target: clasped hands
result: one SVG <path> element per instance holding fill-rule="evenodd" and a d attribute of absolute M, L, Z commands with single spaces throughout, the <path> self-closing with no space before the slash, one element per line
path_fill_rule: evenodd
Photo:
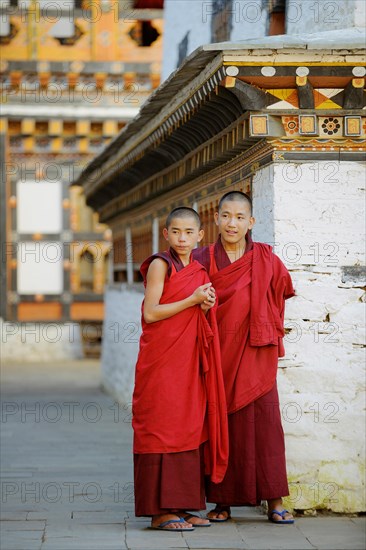
<path fill-rule="evenodd" d="M 212 285 L 212 283 L 207 283 L 197 288 L 193 294 L 201 308 L 205 313 L 211 308 L 215 305 L 216 299 L 216 294 L 215 290 Z"/>

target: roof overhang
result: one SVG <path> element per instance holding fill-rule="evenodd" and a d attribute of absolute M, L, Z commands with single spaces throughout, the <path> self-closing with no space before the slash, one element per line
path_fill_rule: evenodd
<path fill-rule="evenodd" d="M 122 194 L 130 192 L 143 181 L 161 173 L 230 126 L 234 120 L 243 119 L 244 133 L 241 146 L 243 151 L 264 137 L 284 134 L 281 117 L 295 115 L 315 117 L 333 114 L 360 117 L 365 115 L 365 65 L 364 29 L 354 28 L 340 31 L 294 36 L 276 36 L 233 43 L 210 44 L 198 48 L 185 61 L 147 100 L 139 113 L 108 146 L 104 151 L 89 164 L 74 183 L 83 186 L 88 204 L 99 210 Z M 314 122 L 314 131 L 308 135 L 316 135 L 318 125 Z"/>

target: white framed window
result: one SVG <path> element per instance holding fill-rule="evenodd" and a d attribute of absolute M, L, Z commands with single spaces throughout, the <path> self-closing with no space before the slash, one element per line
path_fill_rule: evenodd
<path fill-rule="evenodd" d="M 35 233 L 48 234 L 56 234 L 62 232 L 62 186 L 61 182 L 39 182 L 26 181 L 17 183 L 17 233 L 33 234 Z"/>
<path fill-rule="evenodd" d="M 30 241 L 19 243 L 17 253 L 17 292 L 20 294 L 61 294 L 63 291 L 63 248 L 61 242 Z"/>

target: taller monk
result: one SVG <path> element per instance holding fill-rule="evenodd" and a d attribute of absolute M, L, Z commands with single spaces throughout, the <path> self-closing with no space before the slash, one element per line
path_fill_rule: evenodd
<path fill-rule="evenodd" d="M 256 222 L 252 214 L 252 200 L 244 193 L 236 191 L 227 193 L 221 198 L 215 218 L 220 234 L 215 244 L 194 250 L 194 258 L 205 266 L 216 292 L 218 301 L 217 314 L 226 397 L 229 417 L 229 465 L 223 481 L 218 484 L 207 483 L 207 501 L 216 503 L 216 507 L 206 516 L 212 521 L 220 522 L 228 520 L 231 516 L 230 506 L 258 505 L 263 500 L 268 500 L 268 517 L 270 521 L 283 524 L 293 523 L 293 516 L 283 507 L 282 497 L 289 494 L 286 470 L 284 436 L 281 420 L 276 380 L 278 358 L 284 355 L 283 339 L 284 335 L 284 307 L 286 299 L 294 296 L 292 282 L 288 271 L 269 245 L 252 241 L 250 231 Z"/>

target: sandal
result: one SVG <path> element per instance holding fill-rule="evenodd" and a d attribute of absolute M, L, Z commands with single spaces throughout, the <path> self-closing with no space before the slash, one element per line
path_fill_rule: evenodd
<path fill-rule="evenodd" d="M 216 523 L 225 522 L 232 518 L 231 517 L 231 511 L 229 506 L 226 506 L 216 505 L 215 509 L 212 510 L 208 513 L 215 513 L 218 515 L 217 516 L 223 513 L 227 513 L 227 517 L 225 518 L 217 518 L 219 517 L 213 518 L 206 515 L 206 518 L 210 520 L 210 522 L 218 522 Z"/>
<path fill-rule="evenodd" d="M 284 517 L 288 512 L 289 514 L 288 510 L 285 509 L 281 511 L 274 509 L 272 511 L 268 513 L 268 518 L 272 523 L 279 524 L 292 524 L 294 523 L 294 519 L 285 519 Z M 280 517 L 284 519 L 279 520 L 275 520 L 273 517 L 275 515 L 279 515 Z"/>

